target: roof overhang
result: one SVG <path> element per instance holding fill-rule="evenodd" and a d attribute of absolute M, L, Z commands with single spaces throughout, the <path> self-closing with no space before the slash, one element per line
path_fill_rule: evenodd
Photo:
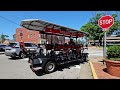
<path fill-rule="evenodd" d="M 46 21 L 35 19 L 25 19 L 27 20 L 22 20 L 21 24 L 19 25 L 29 30 L 34 30 L 41 31 L 45 31 L 46 26 L 48 28 L 59 29 L 65 31 L 72 32 L 76 32 L 84 34 L 82 35 L 87 35 L 88 33 L 74 29 L 66 27 L 52 23 Z"/>

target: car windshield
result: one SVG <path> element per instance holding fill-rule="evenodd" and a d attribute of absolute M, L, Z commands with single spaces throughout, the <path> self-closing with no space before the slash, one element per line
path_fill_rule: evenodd
<path fill-rule="evenodd" d="M 30 43 L 24 43 L 25 45 L 25 47 L 32 47 L 32 44 Z"/>
<path fill-rule="evenodd" d="M 17 45 L 17 43 L 11 43 L 7 46 L 12 47 L 13 47 Z"/>
<path fill-rule="evenodd" d="M 33 44 L 33 47 L 37 47 L 37 45 L 35 44 Z"/>

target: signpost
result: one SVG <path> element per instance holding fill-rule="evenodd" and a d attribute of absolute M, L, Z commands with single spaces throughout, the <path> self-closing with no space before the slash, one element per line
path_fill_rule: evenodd
<path fill-rule="evenodd" d="M 106 16 L 102 16 L 98 21 L 98 24 L 102 29 L 105 33 L 104 34 L 104 46 L 103 53 L 103 57 L 106 58 L 106 31 L 108 31 L 110 27 L 114 24 L 114 18 L 113 17 L 109 15 L 104 15 Z"/>

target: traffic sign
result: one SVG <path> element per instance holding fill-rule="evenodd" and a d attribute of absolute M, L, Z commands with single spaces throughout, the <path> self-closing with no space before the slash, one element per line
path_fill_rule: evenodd
<path fill-rule="evenodd" d="M 109 15 L 104 15 L 106 16 L 102 16 L 98 21 L 98 25 L 102 28 L 103 32 L 104 30 L 108 30 L 114 23 L 114 18 L 113 17 Z"/>
<path fill-rule="evenodd" d="M 102 16 L 98 21 L 98 25 L 103 29 L 101 30 L 105 31 L 104 36 L 104 44 L 103 53 L 103 57 L 106 58 L 106 31 L 110 29 L 109 28 L 114 24 L 114 18 L 113 17 L 109 15 L 104 15 L 106 16 Z"/>

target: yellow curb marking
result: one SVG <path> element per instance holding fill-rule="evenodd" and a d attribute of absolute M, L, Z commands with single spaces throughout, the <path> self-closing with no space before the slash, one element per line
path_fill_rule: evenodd
<path fill-rule="evenodd" d="M 94 79 L 98 79 L 97 75 L 93 66 L 92 62 L 90 60 L 89 63 L 92 71 L 93 77 Z"/>

